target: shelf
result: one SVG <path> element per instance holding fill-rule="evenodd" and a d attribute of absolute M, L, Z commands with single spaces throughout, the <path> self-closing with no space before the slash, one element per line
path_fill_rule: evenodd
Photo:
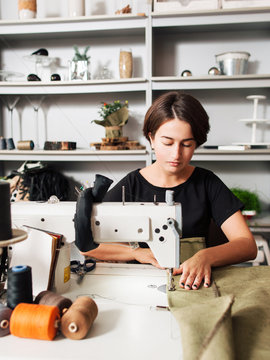
<path fill-rule="evenodd" d="M 102 151 L 82 149 L 75 150 L 69 150 L 65 151 L 57 150 L 13 150 L 0 150 L 0 161 L 77 161 L 75 162 L 81 161 L 83 162 L 86 161 L 96 162 L 111 161 L 115 162 L 120 161 L 147 161 L 148 153 L 146 150 L 124 150 Z"/>
<path fill-rule="evenodd" d="M 130 14 L 124 14 L 126 15 L 102 16 L 85 16 L 73 18 L 40 18 L 25 20 L 4 20 L 0 21 L 0 34 L 1 38 L 17 39 L 21 37 L 25 39 L 39 39 L 40 37 L 53 38 L 67 38 L 92 33 L 96 34 L 106 32 L 108 36 L 114 35 L 125 30 L 125 37 L 131 29 L 133 34 L 136 32 L 144 33 L 147 21 L 147 17 Z"/>
<path fill-rule="evenodd" d="M 270 149 L 264 149 L 260 150 L 256 149 L 250 150 L 228 151 L 219 150 L 197 149 L 193 156 L 192 161 L 270 161 Z"/>
<path fill-rule="evenodd" d="M 13 94 L 19 94 L 23 95 L 34 94 L 63 94 L 86 93 L 98 93 L 115 92 L 138 91 L 146 91 L 147 87 L 147 80 L 144 78 L 132 78 L 130 79 L 118 79 L 98 80 L 78 81 L 80 80 L 66 81 L 44 82 L 0 82 L 0 94 L 4 95 Z"/>
<path fill-rule="evenodd" d="M 246 75 L 236 75 L 232 76 L 220 75 L 211 75 L 199 76 L 179 77 L 175 76 L 163 77 L 152 77 L 152 90 L 164 90 L 205 89 L 221 89 L 244 88 L 270 88 L 270 74 L 248 74 Z"/>
<path fill-rule="evenodd" d="M 170 28 L 172 30 L 184 31 L 185 30 L 192 30 L 192 28 L 202 27 L 208 30 L 227 28 L 231 29 L 270 29 L 270 7 L 265 7 L 263 8 L 230 9 L 213 10 L 190 12 L 158 13 L 152 13 L 152 24 L 153 28 Z"/>

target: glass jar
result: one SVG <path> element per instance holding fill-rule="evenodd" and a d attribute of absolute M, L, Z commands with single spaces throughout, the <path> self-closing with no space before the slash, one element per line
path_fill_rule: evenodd
<path fill-rule="evenodd" d="M 19 15 L 19 19 L 26 19 L 35 18 L 36 16 L 37 9 L 36 0 L 18 0 L 18 7 Z"/>
<path fill-rule="evenodd" d="M 129 48 L 125 49 L 120 49 L 119 64 L 119 70 L 120 78 L 130 78 L 132 77 L 133 69 L 133 63 L 132 50 Z"/>

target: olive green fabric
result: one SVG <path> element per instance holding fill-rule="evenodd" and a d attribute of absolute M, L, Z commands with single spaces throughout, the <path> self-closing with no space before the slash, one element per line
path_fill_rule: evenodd
<path fill-rule="evenodd" d="M 194 292 L 179 288 L 180 275 L 174 277 L 176 291 L 168 292 L 168 298 L 169 306 L 180 327 L 184 360 L 200 359 L 205 360 L 229 360 L 233 359 L 240 360 L 265 360 L 270 358 L 270 267 L 266 266 L 254 267 L 230 267 L 212 269 L 212 285 L 208 288 L 202 287 Z"/>
<path fill-rule="evenodd" d="M 181 239 L 180 244 L 180 257 L 181 263 L 182 263 L 192 256 L 197 252 L 202 249 L 205 248 L 205 238 L 203 237 L 195 237 L 193 238 L 185 238 Z"/>

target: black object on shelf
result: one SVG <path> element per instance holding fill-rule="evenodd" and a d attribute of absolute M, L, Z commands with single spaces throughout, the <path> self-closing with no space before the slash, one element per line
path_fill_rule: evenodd
<path fill-rule="evenodd" d="M 30 74 L 27 76 L 27 80 L 30 81 L 41 81 L 41 79 L 35 74 Z"/>
<path fill-rule="evenodd" d="M 38 55 L 47 56 L 49 55 L 48 50 L 44 48 L 41 48 L 37 50 L 30 55 Z"/>
<path fill-rule="evenodd" d="M 51 77 L 51 81 L 60 81 L 61 79 L 60 75 L 58 74 L 52 74 Z"/>

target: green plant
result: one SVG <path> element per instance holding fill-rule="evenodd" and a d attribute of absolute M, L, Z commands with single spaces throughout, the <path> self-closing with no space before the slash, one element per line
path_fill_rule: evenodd
<path fill-rule="evenodd" d="M 73 48 L 74 48 L 75 54 L 73 58 L 73 61 L 88 61 L 90 58 L 90 56 L 87 56 L 87 53 L 90 47 L 91 46 L 86 46 L 83 52 L 84 53 L 80 53 L 80 52 L 77 45 L 74 45 Z"/>
<path fill-rule="evenodd" d="M 106 138 L 122 138 L 122 130 L 123 126 L 127 123 L 129 115 L 128 108 L 128 103 L 127 99 L 123 104 L 118 100 L 117 100 L 110 104 L 102 102 L 102 106 L 99 111 L 100 116 L 103 120 L 93 120 L 92 122 L 105 127 L 105 134 Z"/>
<path fill-rule="evenodd" d="M 117 100 L 110 104 L 103 102 L 102 101 L 102 106 L 100 110 L 99 111 L 100 116 L 104 119 L 106 119 L 107 116 L 117 111 L 123 107 L 128 107 L 128 101 L 126 100 L 123 104 L 118 100 Z"/>
<path fill-rule="evenodd" d="M 231 188 L 231 190 L 234 194 L 234 195 L 240 199 L 244 205 L 244 209 L 242 210 L 254 210 L 258 213 L 262 212 L 261 211 L 261 207 L 259 199 L 257 194 L 253 192 L 249 191 L 245 189 L 237 188 Z"/>
<path fill-rule="evenodd" d="M 128 120 L 128 103 L 127 99 L 124 103 L 122 103 L 118 100 L 117 100 L 110 104 L 103 102 L 102 101 L 102 106 L 99 111 L 100 116 L 103 120 L 93 120 L 96 124 L 101 125 L 105 127 L 110 126 L 122 126 L 126 124 Z"/>

